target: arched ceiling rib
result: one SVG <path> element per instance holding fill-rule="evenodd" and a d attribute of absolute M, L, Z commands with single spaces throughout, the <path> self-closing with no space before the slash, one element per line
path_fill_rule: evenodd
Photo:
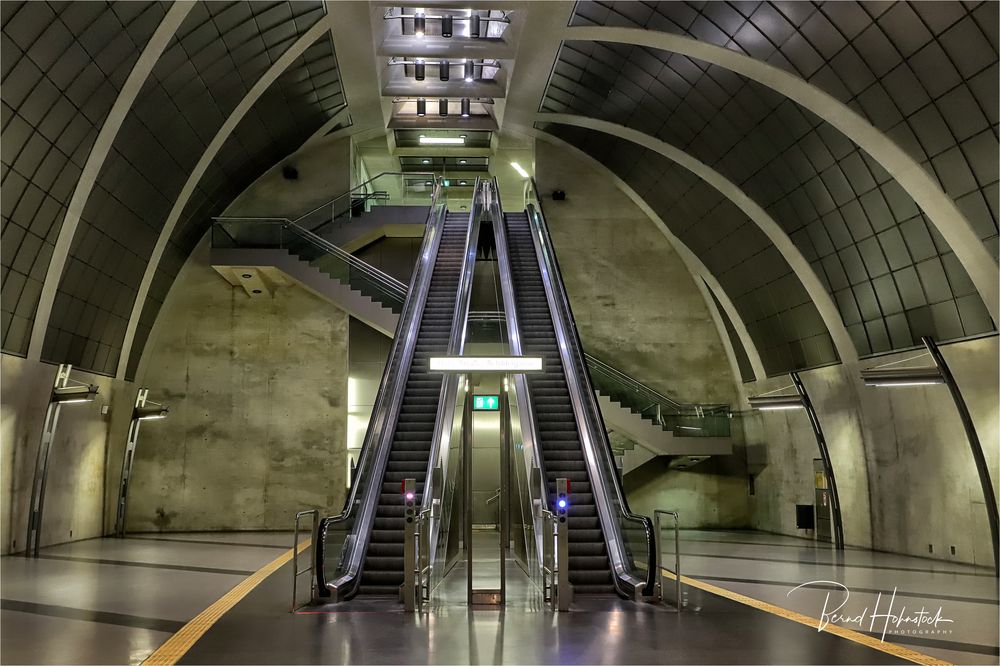
<path fill-rule="evenodd" d="M 125 342 L 131 344 L 118 367 L 119 376 L 133 377 L 153 323 L 172 283 L 187 257 L 208 228 L 213 215 L 217 215 L 261 174 L 291 153 L 343 108 L 343 96 L 337 79 L 328 22 L 325 18 L 315 24 L 292 44 L 257 81 L 219 130 L 201 157 L 177 199 L 160 233 L 152 259 L 147 266 L 140 287 L 140 297 L 135 301 Z"/>
<path fill-rule="evenodd" d="M 774 219 L 749 196 L 721 174 L 684 151 L 642 132 L 616 124 L 585 117 L 552 113 L 542 113 L 537 116 L 538 122 L 564 124 L 600 131 L 648 148 L 660 154 L 688 170 L 709 184 L 738 207 L 748 218 L 752 220 L 777 249 L 796 275 L 821 316 L 833 342 L 840 360 L 849 362 L 857 359 L 857 352 L 831 298 L 809 264 Z"/>
<path fill-rule="evenodd" d="M 543 110 L 583 113 L 644 130 L 683 148 L 737 183 L 775 218 L 809 259 L 834 298 L 861 354 L 908 346 L 923 333 L 946 340 L 992 329 L 993 324 L 947 244 L 931 231 L 916 204 L 877 163 L 833 127 L 773 90 L 722 68 L 674 53 L 614 43 L 566 42 L 555 67 Z"/>
<path fill-rule="evenodd" d="M 1000 315 L 1000 287 L 996 279 L 997 215 L 982 204 L 996 204 L 997 3 L 844 3 L 656 3 L 655 8 L 629 3 L 582 3 L 573 21 L 580 23 L 606 21 L 654 29 L 568 27 L 565 39 L 605 40 L 651 47 L 711 62 L 758 81 L 820 115 L 855 141 L 896 178 L 958 255 L 994 318 Z M 952 127 L 967 120 L 977 133 L 965 142 L 943 121 L 938 108 L 951 108 Z M 953 201 L 975 191 L 977 195 L 961 208 Z M 980 217 L 967 218 L 964 211 L 974 208 Z M 897 77 L 895 90 L 887 87 L 893 76 Z M 586 19 L 586 11 L 596 8 L 598 13 Z"/>
<path fill-rule="evenodd" d="M 3 87 L 0 93 L 2 112 L 3 261 L 2 326 L 2 350 L 23 355 L 29 351 L 35 314 L 43 289 L 48 291 L 48 311 L 77 222 L 104 157 L 131 102 L 173 31 L 170 22 L 155 43 L 146 46 L 166 16 L 165 6 L 151 2 L 109 4 L 93 3 L 2 2 L 0 8 Z M 173 25 L 187 7 L 181 6 L 172 10 Z M 148 56 L 139 62 L 145 48 Z M 55 252 L 58 258 L 49 270 Z"/>
<path fill-rule="evenodd" d="M 136 348 L 140 351 L 146 335 L 138 313 L 156 311 L 179 266 L 216 213 L 253 179 L 296 148 L 345 106 L 323 2 L 156 3 L 27 3 L 4 3 L 4 67 L 12 72 L 0 93 L 4 106 L 4 204 L 17 175 L 8 150 L 8 131 L 27 114 L 29 127 L 53 122 L 34 104 L 21 101 L 53 86 L 26 70 L 26 63 L 54 61 L 52 79 L 70 86 L 62 58 L 72 55 L 94 70 L 123 61 L 99 91 L 101 104 L 122 106 L 118 123 L 82 106 L 83 94 L 69 89 L 71 126 L 85 120 L 108 135 L 106 151 L 89 151 L 94 183 L 89 189 L 79 175 L 93 137 L 81 149 L 70 145 L 80 131 L 59 135 L 64 151 L 82 153 L 74 166 L 49 208 L 64 207 L 71 187 L 83 191 L 77 229 L 63 225 L 62 237 L 69 250 L 64 269 L 47 281 L 54 295 L 51 319 L 40 315 L 34 327 L 44 335 L 43 360 L 67 361 L 96 372 L 113 374 L 129 355 L 120 353 L 137 329 Z M 25 247 L 25 255 L 36 254 L 34 272 L 40 278 L 49 256 L 19 241 L 17 225 L 8 223 L 15 210 L 4 211 L 4 352 L 25 353 L 31 320 L 16 313 L 33 311 L 41 287 L 22 288 L 25 297 L 8 297 L 19 280 L 7 280 L 7 273 L 27 264 L 7 248 Z M 135 66 L 151 31 L 166 34 L 146 69 Z M 54 30 L 74 40 L 68 51 L 48 35 Z M 139 82 L 129 96 L 121 84 L 129 74 Z M 164 20 L 163 6 L 183 18 L 183 22 Z M 79 58 L 74 50 L 76 42 L 95 49 Z M 185 182 L 202 160 L 204 176 Z M 54 245 L 59 235 L 58 224 L 46 232 Z M 214 137 L 218 140 L 211 156 L 205 157 Z M 116 60 L 102 51 L 108 43 Z M 162 266 L 158 260 L 164 248 L 168 249 Z M 228 118 L 231 126 L 219 136 Z M 295 43 L 295 53 L 283 55 Z"/>

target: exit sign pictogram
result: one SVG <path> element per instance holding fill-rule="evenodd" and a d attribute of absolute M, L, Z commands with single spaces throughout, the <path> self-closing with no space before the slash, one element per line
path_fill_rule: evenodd
<path fill-rule="evenodd" d="M 500 403 L 499 399 L 499 395 L 473 395 L 473 411 L 498 411 Z"/>

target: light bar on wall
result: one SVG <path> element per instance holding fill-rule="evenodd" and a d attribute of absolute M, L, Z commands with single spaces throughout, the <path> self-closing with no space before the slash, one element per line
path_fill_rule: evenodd
<path fill-rule="evenodd" d="M 93 401 L 99 391 L 98 385 L 76 384 L 74 385 L 53 388 L 51 401 L 55 403 L 65 404 L 87 402 Z"/>
<path fill-rule="evenodd" d="M 516 162 L 511 162 L 511 166 L 521 177 L 526 179 L 529 178 L 528 172 Z"/>
<path fill-rule="evenodd" d="M 923 367 L 901 368 L 877 368 L 861 370 L 861 376 L 866 386 L 883 387 L 900 387 L 942 384 L 946 383 L 938 367 Z"/>
<path fill-rule="evenodd" d="M 166 418 L 169 413 L 169 408 L 163 405 L 150 401 L 145 405 L 134 408 L 133 419 L 140 420 L 154 420 Z"/>
<path fill-rule="evenodd" d="M 543 371 L 543 357 L 523 356 L 443 356 L 429 358 L 429 372 L 452 373 L 530 373 Z"/>
<path fill-rule="evenodd" d="M 419 143 L 422 145 L 465 145 L 465 139 L 460 137 L 428 137 L 424 136 L 419 138 Z"/>
<path fill-rule="evenodd" d="M 783 410 L 804 409 L 804 405 L 801 396 L 797 395 L 765 395 L 748 398 L 749 403 L 752 408 L 764 411 L 774 411 Z"/>

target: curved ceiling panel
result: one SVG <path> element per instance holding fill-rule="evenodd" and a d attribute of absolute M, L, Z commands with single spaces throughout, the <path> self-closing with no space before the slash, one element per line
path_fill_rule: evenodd
<path fill-rule="evenodd" d="M 2 64 L 2 179 L 3 195 L 2 268 L 2 351 L 25 355 L 42 286 L 67 207 L 95 139 L 137 58 L 164 16 L 164 6 L 153 2 L 106 3 L 102 2 L 49 3 L 43 2 L 0 2 Z M 101 285 L 89 281 L 87 288 L 97 292 Z"/>
<path fill-rule="evenodd" d="M 542 107 L 545 111 L 581 113 L 635 128 L 681 148 L 733 180 L 777 221 L 810 263 L 836 302 L 858 352 L 864 354 L 910 347 L 924 334 L 947 340 L 994 329 L 993 323 L 961 265 L 909 196 L 877 163 L 834 128 L 771 89 L 718 67 L 677 54 L 622 44 L 566 42 L 560 52 Z M 976 196 L 983 196 L 975 182 Z"/>
<path fill-rule="evenodd" d="M 679 34 L 737 51 L 789 71 L 851 106 L 911 154 L 957 203 L 995 259 L 998 254 L 997 210 L 998 186 L 998 24 L 999 3 L 943 1 L 858 3 L 851 0 L 831 2 L 579 2 L 570 25 L 601 25 L 642 28 Z"/>
<path fill-rule="evenodd" d="M 293 152 L 345 106 L 345 101 L 330 37 L 326 35 L 306 50 L 266 91 L 237 126 L 203 177 L 198 189 L 184 209 L 154 275 L 138 324 L 126 371 L 126 379 L 134 377 L 145 344 L 153 324 L 172 283 L 189 254 L 211 225 L 211 218 L 219 214 L 259 176 Z"/>
<path fill-rule="evenodd" d="M 771 375 L 796 369 L 833 363 L 839 360 L 829 334 L 816 308 L 792 270 L 760 229 L 732 202 L 706 183 L 661 155 L 630 142 L 598 132 L 560 125 L 550 124 L 542 129 L 583 150 L 602 163 L 633 188 L 662 219 L 674 234 L 703 261 L 706 267 L 717 279 L 736 308 L 760 354 L 766 372 Z"/>

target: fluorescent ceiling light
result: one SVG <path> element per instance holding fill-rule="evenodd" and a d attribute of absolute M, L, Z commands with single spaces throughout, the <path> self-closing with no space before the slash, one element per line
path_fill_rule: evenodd
<path fill-rule="evenodd" d="M 431 137 L 421 136 L 418 141 L 422 145 L 465 145 L 465 139 L 460 137 Z"/>
<path fill-rule="evenodd" d="M 523 178 L 529 178 L 528 172 L 516 162 L 511 162 L 512 168 Z"/>
<path fill-rule="evenodd" d="M 442 357 L 430 357 L 429 362 L 429 368 L 430 372 L 455 373 L 484 372 L 516 373 L 537 372 L 543 371 L 543 361 L 542 357 L 522 356 L 444 356 Z"/>

